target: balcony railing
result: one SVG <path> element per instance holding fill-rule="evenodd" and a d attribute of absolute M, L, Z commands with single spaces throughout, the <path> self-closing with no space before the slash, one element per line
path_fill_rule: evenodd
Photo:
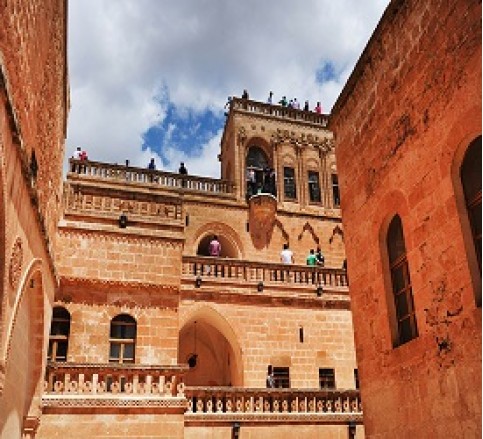
<path fill-rule="evenodd" d="M 260 282 L 286 286 L 290 284 L 295 286 L 312 285 L 326 287 L 348 287 L 347 273 L 344 269 L 327 268 L 316 266 L 309 266 L 266 263 L 233 259 L 198 256 L 183 256 L 183 275 L 197 277 L 204 279 L 233 281 L 238 283 L 249 282 L 255 283 Z"/>
<path fill-rule="evenodd" d="M 271 116 L 279 118 L 288 119 L 316 124 L 326 127 L 328 123 L 328 115 L 321 114 L 313 112 L 290 108 L 279 105 L 268 104 L 234 97 L 231 101 L 230 109 L 239 110 Z"/>
<path fill-rule="evenodd" d="M 289 422 L 295 418 L 309 419 L 321 421 L 325 418 L 329 420 L 344 419 L 362 420 L 362 405 L 358 390 L 331 390 L 309 389 L 265 389 L 218 387 L 204 388 L 186 387 L 185 392 L 188 403 L 186 415 L 194 419 L 200 417 L 206 419 L 219 417 L 226 420 L 231 414 L 233 419 L 241 418 L 247 420 L 261 418 L 266 420 L 282 418 Z"/>
<path fill-rule="evenodd" d="M 174 188 L 186 191 L 193 191 L 203 193 L 213 193 L 219 195 L 234 194 L 234 183 L 223 180 L 197 176 L 193 176 L 128 166 L 98 162 L 73 159 L 69 159 L 69 176 L 79 175 L 94 179 L 101 179 L 132 183 L 140 183 L 160 186 L 166 188 Z"/>
<path fill-rule="evenodd" d="M 151 366 L 111 363 L 101 364 L 57 363 L 48 363 L 44 385 L 43 405 L 52 407 L 61 406 L 77 407 L 94 406 L 130 406 L 129 400 L 135 406 L 143 405 L 139 400 L 149 401 L 148 405 L 154 407 L 157 403 L 161 406 L 186 407 L 184 391 L 185 387 L 182 378 L 188 368 L 181 366 Z"/>

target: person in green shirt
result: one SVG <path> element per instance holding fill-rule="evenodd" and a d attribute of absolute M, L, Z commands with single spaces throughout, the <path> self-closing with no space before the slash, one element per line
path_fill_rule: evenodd
<path fill-rule="evenodd" d="M 309 254 L 306 260 L 307 265 L 314 266 L 317 264 L 317 258 L 316 258 L 314 249 L 311 249 Z"/>

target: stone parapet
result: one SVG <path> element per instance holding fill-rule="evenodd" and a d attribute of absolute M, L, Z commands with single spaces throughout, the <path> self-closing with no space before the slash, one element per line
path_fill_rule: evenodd
<path fill-rule="evenodd" d="M 184 392 L 188 400 L 188 407 L 185 417 L 185 422 L 231 422 L 235 421 L 273 423 L 314 423 L 355 422 L 362 423 L 362 405 L 358 390 L 287 389 L 283 389 L 216 387 L 201 388 L 187 387 Z"/>

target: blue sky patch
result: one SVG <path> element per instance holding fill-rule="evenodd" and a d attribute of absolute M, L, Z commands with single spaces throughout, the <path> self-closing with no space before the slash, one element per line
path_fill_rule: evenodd
<path fill-rule="evenodd" d="M 316 71 L 316 81 L 321 84 L 325 82 L 333 80 L 337 78 L 337 75 L 336 70 L 334 66 L 331 62 L 324 62 L 322 66 L 318 69 Z"/>
<path fill-rule="evenodd" d="M 166 116 L 163 121 L 159 124 L 150 128 L 143 136 L 143 149 L 149 148 L 158 153 L 164 163 L 169 161 L 165 154 L 166 148 L 173 148 L 181 151 L 190 156 L 195 155 L 201 151 L 203 145 L 207 143 L 222 128 L 225 121 L 225 117 L 222 111 L 216 113 L 208 109 L 202 112 L 196 112 L 191 109 L 183 109 L 180 111 L 172 102 L 168 102 Z"/>

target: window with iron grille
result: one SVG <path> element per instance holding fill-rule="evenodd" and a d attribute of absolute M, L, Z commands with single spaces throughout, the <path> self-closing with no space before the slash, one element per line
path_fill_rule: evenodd
<path fill-rule="evenodd" d="M 51 361 L 63 362 L 67 361 L 67 355 L 70 330 L 70 321 L 71 319 L 70 314 L 64 307 L 54 307 L 49 337 L 48 360 Z"/>
<path fill-rule="evenodd" d="M 135 355 L 136 325 L 136 321 L 130 316 L 126 314 L 121 314 L 111 320 L 110 337 L 110 346 L 109 361 L 119 363 L 134 363 Z"/>
<path fill-rule="evenodd" d="M 285 199 L 291 200 L 295 200 L 297 198 L 296 195 L 296 190 L 295 173 L 294 168 L 288 167 L 284 167 L 284 195 Z"/>
<path fill-rule="evenodd" d="M 290 382 L 289 367 L 273 367 L 273 374 L 275 382 L 275 387 L 280 388 L 290 388 Z"/>
<path fill-rule="evenodd" d="M 317 203 L 321 202 L 321 198 L 319 178 L 319 173 L 316 171 L 309 171 L 308 174 L 308 182 L 309 196 L 310 202 Z"/>
<path fill-rule="evenodd" d="M 321 389 L 334 389 L 336 388 L 335 379 L 335 372 L 333 368 L 319 368 L 319 384 Z"/>
<path fill-rule="evenodd" d="M 392 289 L 395 306 L 395 311 L 397 323 L 397 339 L 394 341 L 396 346 L 403 344 L 417 337 L 418 332 L 409 269 L 407 258 L 404 238 L 402 224 L 400 217 L 396 215 L 391 222 L 389 228 L 387 236 L 387 244 L 389 259 Z"/>

